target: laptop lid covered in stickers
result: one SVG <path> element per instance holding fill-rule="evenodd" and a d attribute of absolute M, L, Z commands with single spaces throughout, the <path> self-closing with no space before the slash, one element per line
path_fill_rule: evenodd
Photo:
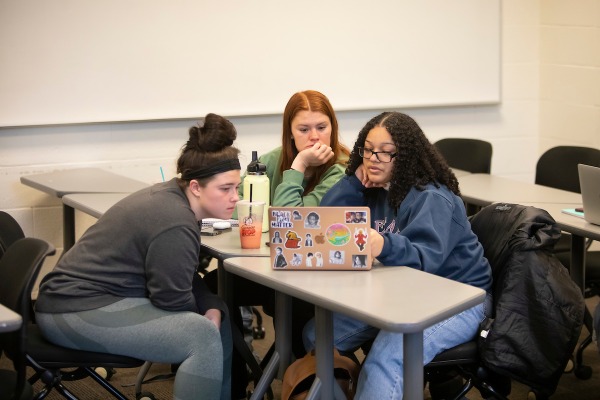
<path fill-rule="evenodd" d="M 370 211 L 369 207 L 269 207 L 269 243 L 272 268 L 278 270 L 371 270 L 372 260 L 369 241 Z"/>

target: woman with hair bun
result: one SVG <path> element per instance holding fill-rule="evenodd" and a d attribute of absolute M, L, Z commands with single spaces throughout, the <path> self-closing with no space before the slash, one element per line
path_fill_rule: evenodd
<path fill-rule="evenodd" d="M 239 152 L 233 145 L 237 133 L 231 122 L 216 114 L 207 114 L 202 125 L 189 128 L 189 139 L 182 149 L 177 164 L 178 177 L 141 190 L 128 196 L 109 209 L 60 260 L 54 269 L 42 281 L 36 306 L 36 320 L 46 338 L 53 343 L 70 348 L 124 355 L 154 362 L 180 364 L 175 379 L 173 397 L 177 399 L 230 399 L 232 340 L 228 311 L 223 301 L 209 291 L 196 272 L 200 254 L 200 230 L 198 222 L 205 218 L 230 219 L 239 198 L 240 173 Z"/>

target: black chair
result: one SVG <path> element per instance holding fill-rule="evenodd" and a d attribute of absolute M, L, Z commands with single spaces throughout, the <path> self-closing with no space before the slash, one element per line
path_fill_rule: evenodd
<path fill-rule="evenodd" d="M 489 174 L 491 170 L 492 150 L 492 145 L 488 142 L 480 139 L 460 138 L 444 138 L 433 144 L 446 160 L 450 167 L 474 173 L 485 173 Z"/>
<path fill-rule="evenodd" d="M 31 322 L 31 293 L 44 260 L 49 255 L 54 254 L 55 250 L 45 241 L 34 238 L 24 238 L 16 241 L 8 249 L 0 261 L 0 302 L 23 316 L 23 325 L 20 330 L 0 335 L 0 341 L 7 355 L 13 362 L 21 377 L 26 365 L 30 367 L 36 372 L 28 381 L 32 384 L 40 380 L 46 385 L 34 398 L 39 399 L 45 398 L 52 389 L 56 389 L 64 398 L 77 399 L 62 383 L 66 381 L 90 377 L 100 384 L 110 395 L 123 400 L 128 399 L 93 369 L 99 366 L 106 368 L 132 368 L 141 366 L 144 362 L 134 358 L 116 355 L 70 349 L 55 345 L 47 341 L 41 333 L 39 327 Z M 67 369 L 75 370 L 63 371 Z"/>
<path fill-rule="evenodd" d="M 0 259 L 11 244 L 17 240 L 26 237 L 21 227 L 15 219 L 9 214 L 3 211 L 0 211 Z"/>
<path fill-rule="evenodd" d="M 491 143 L 480 139 L 462 138 L 446 138 L 433 143 L 436 148 L 446 160 L 448 164 L 451 168 L 458 169 L 472 173 L 484 173 L 489 174 L 491 170 L 491 165 L 493 149 Z M 482 208 L 478 205 L 465 203 L 467 215 L 473 215 Z"/>
<path fill-rule="evenodd" d="M 536 165 L 535 183 L 542 185 L 578 193 L 581 193 L 579 181 L 577 164 L 585 164 L 600 167 L 600 150 L 595 148 L 575 146 L 557 146 L 548 150 L 541 155 Z"/>
<path fill-rule="evenodd" d="M 549 149 L 540 156 L 536 165 L 535 183 L 542 185 L 569 191 L 581 193 L 577 164 L 585 164 L 600 167 L 600 149 L 580 146 L 558 146 Z M 586 276 L 584 292 L 586 297 L 600 295 L 600 251 L 586 251 L 585 272 Z M 583 340 L 576 353 L 574 363 L 574 374 L 581 379 L 590 379 L 592 372 L 591 367 L 583 365 L 583 351 L 592 341 L 592 315 L 586 311 L 586 326 L 590 334 Z M 555 247 L 555 254 L 565 267 L 570 268 L 571 244 L 571 235 L 563 232 L 560 240 Z M 593 241 L 591 239 L 586 241 L 586 246 L 588 250 Z"/>
<path fill-rule="evenodd" d="M 32 399 L 33 394 L 31 386 L 28 384 L 22 385 L 26 381 L 20 377 L 16 371 L 0 370 L 0 391 L 5 397 L 0 396 L 0 398 Z M 0 260 L 10 245 L 17 240 L 23 238 L 24 234 L 18 222 L 9 214 L 0 210 Z M 3 352 L 2 346 L 0 348 L 0 358 Z"/>
<path fill-rule="evenodd" d="M 600 167 L 600 150 L 594 148 L 574 146 L 557 146 L 546 151 L 538 160 L 536 166 L 535 183 L 554 188 L 581 193 L 577 164 L 585 164 Z M 588 252 L 586 264 L 586 283 L 595 290 L 591 294 L 600 294 L 600 252 Z M 557 256 L 566 267 L 570 267 L 571 235 L 564 232 L 559 242 L 555 247 L 555 252 Z M 592 242 L 590 239 L 587 243 L 588 249 Z"/>
<path fill-rule="evenodd" d="M 1 369 L 0 372 L 0 399 L 21 400 L 29 400 L 33 399 L 33 391 L 31 386 L 25 379 L 21 381 L 19 374 L 14 371 Z"/>
<path fill-rule="evenodd" d="M 510 392 L 511 378 L 529 386 L 531 390 L 529 398 L 546 399 L 553 393 L 576 345 L 583 322 L 585 304 L 580 290 L 569 277 L 568 272 L 552 253 L 552 248 L 560 236 L 560 230 L 550 215 L 544 210 L 512 204 L 493 204 L 484 208 L 470 219 L 472 227 L 484 249 L 485 255 L 491 264 L 494 282 L 492 290 L 494 298 L 493 315 L 482 324 L 480 335 L 471 341 L 440 353 L 425 368 L 425 376 L 430 385 L 430 391 L 433 399 L 439 399 L 437 382 L 440 375 L 447 383 L 449 371 L 455 372 L 460 380 L 460 390 L 454 392 L 451 398 L 460 399 L 475 386 L 485 398 L 506 399 Z"/>

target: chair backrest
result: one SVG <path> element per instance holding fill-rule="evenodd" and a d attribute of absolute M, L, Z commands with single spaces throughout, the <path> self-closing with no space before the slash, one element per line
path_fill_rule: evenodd
<path fill-rule="evenodd" d="M 31 292 L 46 257 L 55 253 L 54 247 L 44 240 L 33 238 L 22 238 L 13 243 L 6 251 L 0 262 L 0 303 L 22 316 L 23 320 L 23 327 L 25 327 L 31 318 Z M 21 345 L 20 340 L 24 340 L 26 329 L 23 328 L 15 333 L 10 332 L 1 335 L 2 349 L 14 348 Z"/>
<path fill-rule="evenodd" d="M 548 150 L 539 157 L 536 167 L 535 183 L 546 186 L 574 192 L 581 193 L 578 172 L 577 164 L 585 164 L 600 167 L 600 149 L 576 146 L 558 146 Z"/>
<path fill-rule="evenodd" d="M 38 275 L 47 256 L 55 253 L 55 249 L 48 243 L 36 238 L 22 238 L 12 243 L 0 260 L 0 303 L 21 315 L 23 322 L 22 328 L 14 332 L 3 333 L 0 337 L 1 349 L 11 349 L 13 364 L 17 372 L 18 388 L 24 388 L 26 373 L 25 345 L 27 338 L 27 325 L 31 317 L 31 293 Z"/>
<path fill-rule="evenodd" d="M 0 211 L 0 259 L 11 244 L 17 240 L 25 237 L 24 233 L 19 224 L 11 215 L 3 211 Z"/>
<path fill-rule="evenodd" d="M 492 151 L 493 151 L 491 143 L 480 139 L 464 138 L 444 138 L 433 144 L 446 160 L 450 167 L 474 173 L 490 173 L 491 169 Z"/>

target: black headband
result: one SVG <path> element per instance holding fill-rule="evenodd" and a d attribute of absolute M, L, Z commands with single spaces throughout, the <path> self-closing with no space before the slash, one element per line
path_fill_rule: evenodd
<path fill-rule="evenodd" d="M 234 158 L 232 159 L 226 159 L 204 167 L 192 170 L 187 171 L 182 174 L 181 179 L 188 181 L 194 179 L 201 179 L 213 176 L 215 174 L 232 170 L 242 170 L 238 158 Z"/>

